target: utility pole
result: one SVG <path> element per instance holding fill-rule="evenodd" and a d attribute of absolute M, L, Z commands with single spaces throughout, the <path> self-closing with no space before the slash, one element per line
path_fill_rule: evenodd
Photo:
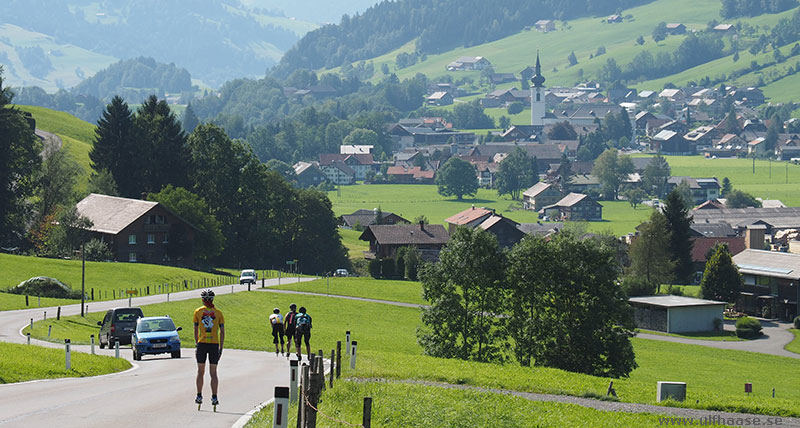
<path fill-rule="evenodd" d="M 85 317 L 85 237 L 83 237 L 81 244 L 82 267 L 81 290 L 81 317 Z"/>

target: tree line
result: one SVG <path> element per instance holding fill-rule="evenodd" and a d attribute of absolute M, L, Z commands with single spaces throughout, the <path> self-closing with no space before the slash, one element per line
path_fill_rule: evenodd
<path fill-rule="evenodd" d="M 477 0 L 447 0 L 432 3 L 424 0 L 405 0 L 394 2 L 383 2 L 369 9 L 361 15 L 344 16 L 339 24 L 324 26 L 308 33 L 287 52 L 272 72 L 276 76 L 288 76 L 294 69 L 305 68 L 310 69 L 331 68 L 379 56 L 395 49 L 416 38 L 416 50 L 420 55 L 445 52 L 460 46 L 468 47 L 499 39 L 516 33 L 540 19 L 559 19 L 563 20 L 592 15 L 602 15 L 646 2 L 641 0 L 579 0 L 568 2 L 549 0 L 526 1 L 520 0 L 506 0 L 491 2 L 484 2 Z"/>

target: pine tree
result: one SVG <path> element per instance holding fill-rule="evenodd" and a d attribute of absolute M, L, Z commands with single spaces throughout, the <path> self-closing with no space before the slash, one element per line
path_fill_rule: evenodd
<path fill-rule="evenodd" d="M 96 135 L 94 144 L 89 154 L 92 167 L 97 174 L 104 169 L 108 170 L 116 183 L 121 196 L 140 198 L 142 187 L 142 176 L 140 169 L 144 159 L 141 147 L 137 146 L 139 141 L 133 115 L 129 107 L 121 97 L 115 96 L 105 109 L 95 131 Z"/>
<path fill-rule="evenodd" d="M 684 201 L 677 189 L 669 193 L 666 200 L 663 211 L 667 221 L 667 229 L 670 233 L 669 248 L 671 254 L 670 258 L 676 262 L 674 273 L 677 283 L 682 284 L 690 284 L 694 272 L 693 270 L 691 253 L 693 247 L 693 243 L 690 236 L 690 226 L 692 222 L 692 217 L 689 213 L 689 208 Z"/>
<path fill-rule="evenodd" d="M 189 187 L 188 172 L 190 165 L 190 155 L 187 144 L 186 136 L 181 125 L 164 100 L 159 101 L 155 95 L 151 95 L 136 112 L 135 123 L 142 137 L 140 141 L 140 149 L 146 157 L 147 161 L 142 167 L 145 180 L 144 190 L 151 192 L 158 192 L 164 187 L 168 185 L 185 188 Z"/>
<path fill-rule="evenodd" d="M 632 243 L 629 249 L 629 256 L 631 263 L 629 274 L 659 288 L 661 284 L 670 283 L 675 265 L 671 258 L 671 254 L 669 250 L 670 236 L 667 226 L 667 219 L 661 211 L 655 210 L 650 215 L 649 221 L 639 226 L 638 235 Z"/>
<path fill-rule="evenodd" d="M 190 133 L 194 131 L 194 129 L 199 125 L 199 120 L 194 111 L 190 103 L 189 103 L 183 115 L 182 121 L 183 127 L 186 133 Z"/>

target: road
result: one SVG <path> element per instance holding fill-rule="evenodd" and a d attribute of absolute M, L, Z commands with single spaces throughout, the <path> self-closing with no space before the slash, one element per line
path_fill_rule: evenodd
<path fill-rule="evenodd" d="M 183 356 L 179 360 L 161 356 L 145 356 L 143 361 L 135 362 L 133 369 L 117 374 L 86 378 L 69 378 L 0 385 L 0 427 L 99 427 L 103 426 L 126 427 L 230 427 L 243 415 L 261 403 L 272 398 L 275 385 L 288 385 L 288 363 L 285 357 L 277 357 L 272 353 L 225 349 L 218 368 L 220 381 L 218 413 L 212 413 L 210 404 L 204 404 L 201 412 L 194 403 L 196 366 L 191 344 L 184 344 Z M 43 308 L 0 312 L 0 340 L 24 344 L 26 339 L 19 334 L 20 329 L 29 323 L 30 318 L 41 319 Z M 129 304 L 126 299 L 122 300 L 90 303 L 90 310 L 94 312 Z M 170 294 L 170 300 L 199 299 L 200 289 Z M 137 306 L 166 301 L 164 295 L 133 298 L 133 304 Z M 80 305 L 62 306 L 62 316 L 80 314 Z M 130 347 L 121 347 L 121 356 L 133 362 Z M 231 285 L 213 288 L 217 294 L 231 292 Z M 206 374 L 205 394 L 206 403 L 210 403 L 210 391 Z M 37 341 L 38 345 L 63 348 L 63 345 Z M 114 355 L 114 350 L 100 350 L 98 346 L 95 352 L 106 355 Z M 89 346 L 73 346 L 74 351 L 89 352 Z M 247 287 L 236 284 L 235 291 L 245 291 Z M 266 281 L 267 285 L 278 283 L 276 279 Z M 314 278 L 301 278 L 301 282 Z"/>

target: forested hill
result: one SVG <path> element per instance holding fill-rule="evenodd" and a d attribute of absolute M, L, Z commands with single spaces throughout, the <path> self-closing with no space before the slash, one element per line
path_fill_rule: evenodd
<path fill-rule="evenodd" d="M 308 33 L 291 49 L 285 54 L 280 63 L 273 71 L 278 78 L 288 76 L 292 71 L 301 68 L 314 69 L 331 68 L 384 54 L 418 37 L 416 47 L 419 54 L 443 52 L 460 46 L 470 46 L 496 40 L 518 32 L 541 19 L 555 19 L 564 20 L 585 16 L 609 14 L 635 5 L 647 3 L 652 0 L 496 0 L 492 1 L 478 0 L 401 0 L 393 2 L 385 1 L 369 9 L 362 15 L 344 16 L 338 25 L 327 25 Z"/>

